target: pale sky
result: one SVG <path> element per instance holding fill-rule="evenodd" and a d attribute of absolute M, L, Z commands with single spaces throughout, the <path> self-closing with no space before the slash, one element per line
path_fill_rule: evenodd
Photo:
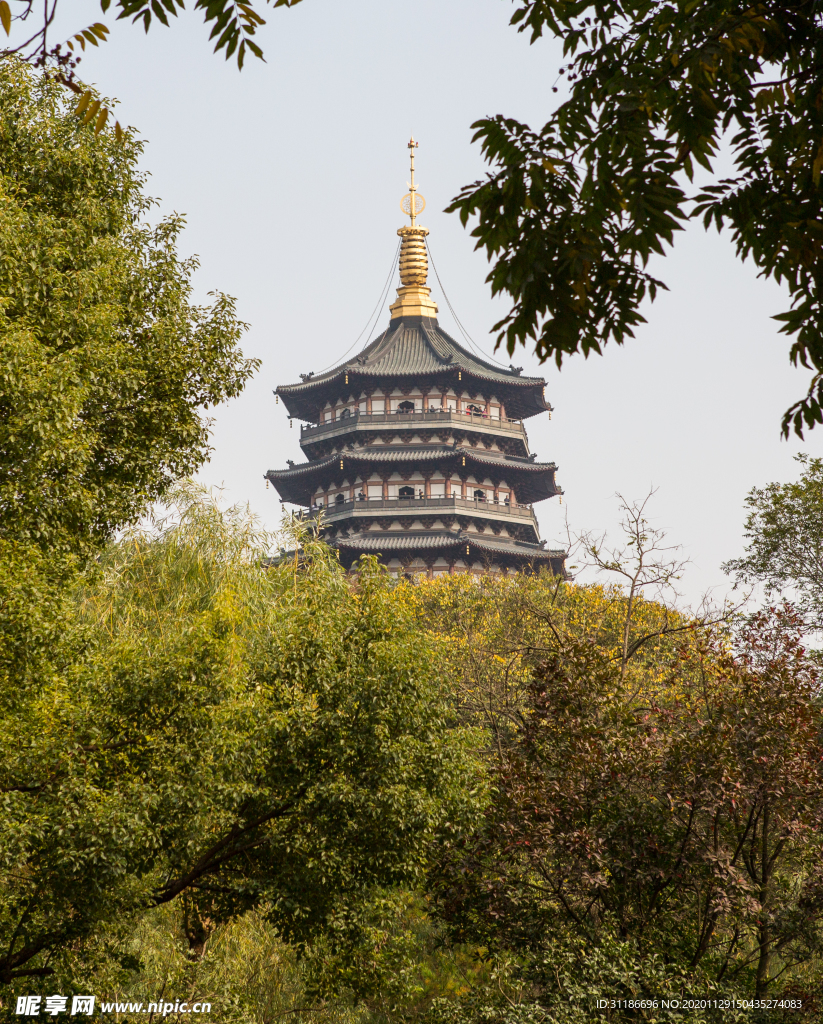
<path fill-rule="evenodd" d="M 162 211 L 178 210 L 189 218 L 180 253 L 199 255 L 198 296 L 216 288 L 238 297 L 240 316 L 251 325 L 242 346 L 263 365 L 242 396 L 214 413 L 213 456 L 200 475 L 205 483 L 223 485 L 228 499 L 247 503 L 273 529 L 282 515 L 276 492 L 265 487 L 264 472 L 302 459 L 298 439 L 271 390 L 338 361 L 363 329 L 380 295 L 404 220 L 397 203 L 408 188 L 408 136 L 418 138 L 417 179 L 428 205 L 421 219 L 450 302 L 478 346 L 492 354 L 491 326 L 507 311 L 506 298 L 491 300 L 485 258 L 456 217 L 441 212 L 460 188 L 485 172 L 470 126 L 479 117 L 501 113 L 540 126 L 562 94 L 552 94 L 562 60 L 559 44 L 547 38 L 532 46 L 507 25 L 513 7 L 503 0 L 419 0 L 413 6 L 392 0 L 305 0 L 293 9 L 263 9 L 269 24 L 258 34 L 268 63 L 250 59 L 242 73 L 211 52 L 201 14 L 187 11 L 167 29 L 155 24 L 149 33 L 102 15 L 93 0 L 65 1 L 60 21 L 64 34 L 101 19 L 113 26 L 111 40 L 85 57 L 80 74 L 120 101 L 119 119 L 138 128 L 148 143 L 143 163 Z M 821 452 L 823 427 L 801 442 L 780 440 L 780 416 L 806 390 L 809 374 L 789 366 L 788 343 L 770 317 L 789 308 L 785 292 L 736 259 L 730 241 L 695 225 L 678 237 L 675 252 L 651 268 L 671 289 L 645 311 L 648 322 L 624 348 L 608 346 L 604 357 L 574 358 L 559 372 L 521 349 L 512 360 L 528 374 L 545 376 L 553 412 L 527 421 L 531 446 L 541 461 L 555 461 L 565 496 L 537 505 L 541 534 L 552 546 L 564 539 L 566 515 L 572 530 L 615 531 L 618 490 L 631 501 L 657 487 L 651 517 L 692 561 L 680 588 L 692 603 L 709 587 L 721 598 L 730 585 L 719 564 L 741 552 L 744 496 L 752 486 L 796 478 L 795 451 Z M 429 275 L 443 328 L 461 340 L 435 280 Z M 372 336 L 389 323 L 384 309 Z"/>

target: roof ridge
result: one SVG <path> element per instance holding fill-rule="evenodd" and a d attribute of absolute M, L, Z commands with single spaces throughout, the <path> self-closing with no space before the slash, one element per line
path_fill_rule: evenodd
<path fill-rule="evenodd" d="M 365 352 L 369 352 L 368 356 L 362 359 L 358 358 L 356 363 L 360 367 L 365 367 L 370 363 L 388 355 L 398 343 L 403 332 L 404 323 L 401 318 L 392 332 L 392 321 L 389 326 L 375 341 L 372 346 L 368 346 L 357 355 L 362 357 Z"/>
<path fill-rule="evenodd" d="M 445 365 L 456 365 L 451 354 L 441 352 L 437 346 L 435 337 L 433 337 L 427 324 L 424 322 L 426 318 L 421 318 L 421 327 L 429 347 L 433 352 L 436 358 Z M 438 322 L 438 329 L 450 340 L 450 336 L 439 328 Z"/>

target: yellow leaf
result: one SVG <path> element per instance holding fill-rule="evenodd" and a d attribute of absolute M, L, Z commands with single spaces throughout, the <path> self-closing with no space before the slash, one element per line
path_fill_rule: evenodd
<path fill-rule="evenodd" d="M 0 0 L 0 21 L 8 37 L 10 33 L 11 23 L 11 11 L 7 0 Z"/>
<path fill-rule="evenodd" d="M 81 97 L 75 110 L 76 114 L 81 114 L 86 108 L 90 102 L 92 97 L 91 90 L 87 90 Z"/>
<path fill-rule="evenodd" d="M 89 106 L 83 119 L 83 125 L 90 123 L 96 116 L 101 106 L 101 100 L 97 100 Z"/>
<path fill-rule="evenodd" d="M 109 114 L 109 108 L 103 107 L 100 112 L 96 122 L 94 131 L 97 136 L 101 132 L 108 118 Z"/>

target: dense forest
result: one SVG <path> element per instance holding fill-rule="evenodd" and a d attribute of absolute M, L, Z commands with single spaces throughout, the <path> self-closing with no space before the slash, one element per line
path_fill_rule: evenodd
<path fill-rule="evenodd" d="M 727 567 L 742 585 L 760 585 L 766 603 L 690 614 L 643 585 L 672 574 L 649 563 L 655 541 L 639 517 L 623 559 L 582 544 L 604 575 L 588 585 L 540 573 L 514 578 L 394 579 L 367 557 L 352 575 L 304 523 L 287 520 L 282 536 L 268 536 L 242 509 L 226 509 L 188 480 L 209 454 L 204 410 L 239 393 L 256 366 L 242 356 L 234 302 L 221 294 L 206 308 L 191 303 L 192 262 L 177 257 L 178 218 L 150 226 L 134 137 L 84 125 L 54 79 L 11 58 L 0 65 L 0 1014 L 17 1020 L 22 996 L 44 999 L 96 995 L 96 1015 L 116 1020 L 185 1017 L 180 1004 L 208 1003 L 207 1019 L 265 1024 L 276 1021 L 579 1024 L 589 1021 L 816 1021 L 823 1011 L 823 718 L 815 637 L 820 632 L 823 462 L 801 459 L 800 481 L 750 493 L 746 556 Z"/>

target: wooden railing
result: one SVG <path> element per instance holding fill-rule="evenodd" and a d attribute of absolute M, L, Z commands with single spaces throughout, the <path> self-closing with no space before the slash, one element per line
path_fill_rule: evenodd
<path fill-rule="evenodd" d="M 338 429 L 342 426 L 349 427 L 361 422 L 365 425 L 389 424 L 396 425 L 434 423 L 444 423 L 459 426 L 467 425 L 486 428 L 490 430 L 524 434 L 525 430 L 520 420 L 498 419 L 478 413 L 460 412 L 453 410 L 430 410 L 425 412 L 364 413 L 358 412 L 323 423 L 311 425 L 301 425 L 301 438 L 311 437 Z"/>
<path fill-rule="evenodd" d="M 321 511 L 328 517 L 333 517 L 339 514 L 360 511 L 371 513 L 383 510 L 396 512 L 404 510 L 425 514 L 427 510 L 432 511 L 456 510 L 460 509 L 504 517 L 533 518 L 534 514 L 532 505 L 514 504 L 498 501 L 456 497 L 381 498 L 371 497 L 340 502 L 333 502 L 328 505 L 314 507 L 302 513 L 305 517 L 312 517 Z"/>

